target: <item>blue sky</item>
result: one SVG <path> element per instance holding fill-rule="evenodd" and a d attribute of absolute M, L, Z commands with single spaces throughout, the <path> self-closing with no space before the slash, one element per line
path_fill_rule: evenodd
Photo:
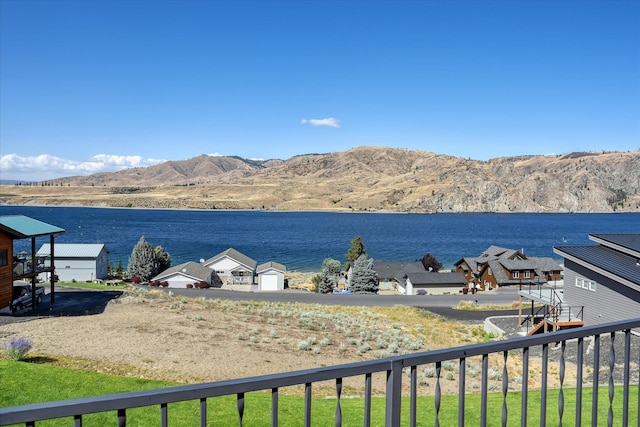
<path fill-rule="evenodd" d="M 640 150 L 640 1 L 312 1 L 114 0 L 110 1 L 0 0 L 0 178 L 37 180 L 115 170 L 207 154 L 286 159 L 298 154 L 343 151 L 362 145 L 408 148 L 477 159 L 526 154 L 560 154 L 573 151 Z"/>

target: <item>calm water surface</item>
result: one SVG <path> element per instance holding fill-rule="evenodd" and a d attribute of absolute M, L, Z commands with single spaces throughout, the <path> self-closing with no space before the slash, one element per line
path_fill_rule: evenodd
<path fill-rule="evenodd" d="M 370 257 L 386 261 L 415 260 L 427 253 L 433 253 L 447 268 L 464 256 L 477 256 L 491 244 L 520 250 L 531 256 L 550 256 L 560 260 L 552 251 L 552 246 L 592 244 L 588 239 L 588 233 L 640 233 L 640 213 L 588 214 L 401 214 L 301 212 L 226 211 L 162 210 L 61 207 L 40 207 L 0 206 L 0 215 L 22 214 L 57 226 L 67 230 L 55 240 L 60 243 L 104 243 L 110 251 L 109 259 L 115 265 L 120 259 L 125 267 L 134 246 L 142 235 L 155 246 L 163 246 L 171 255 L 174 264 L 209 258 L 232 247 L 261 263 L 273 260 L 285 264 L 289 270 L 319 271 L 323 260 L 328 257 L 343 261 L 351 239 L 358 235 L 362 237 Z M 29 248 L 29 240 L 16 242 L 16 249 Z M 49 240 L 45 238 L 37 241 L 37 247 Z"/>

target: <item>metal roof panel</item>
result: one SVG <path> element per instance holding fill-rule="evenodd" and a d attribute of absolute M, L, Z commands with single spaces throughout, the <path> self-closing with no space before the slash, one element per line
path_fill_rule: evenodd
<path fill-rule="evenodd" d="M 65 230 L 59 227 L 22 215 L 10 215 L 6 216 L 0 216 L 0 229 L 1 229 L 14 236 L 20 238 L 35 237 L 39 236 L 63 233 Z"/>
<path fill-rule="evenodd" d="M 54 245 L 55 257 L 58 258 L 96 258 L 99 256 L 103 249 L 106 249 L 104 244 L 66 244 L 58 243 Z M 36 254 L 38 256 L 49 256 L 51 252 L 50 249 L 50 244 L 43 244 Z"/>
<path fill-rule="evenodd" d="M 571 246 L 555 247 L 556 252 L 561 255 L 566 254 L 612 274 L 640 286 L 640 267 L 638 264 L 638 259 L 634 257 L 601 245 L 599 246 Z"/>

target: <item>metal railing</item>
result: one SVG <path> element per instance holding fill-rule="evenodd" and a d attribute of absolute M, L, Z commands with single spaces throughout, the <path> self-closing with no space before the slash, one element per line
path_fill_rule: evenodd
<path fill-rule="evenodd" d="M 215 420 L 207 417 L 208 399 L 220 396 L 235 396 L 239 426 L 251 420 L 245 420 L 245 394 L 257 391 L 271 392 L 270 420 L 260 420 L 273 426 L 279 425 L 279 390 L 291 386 L 304 386 L 304 405 L 298 418 L 304 426 L 311 426 L 313 384 L 325 381 L 335 382 L 335 412 L 331 423 L 341 427 L 343 422 L 342 401 L 343 379 L 352 377 L 362 378 L 363 425 L 414 426 L 427 423 L 439 426 L 441 413 L 448 409 L 443 405 L 442 372 L 446 362 L 453 361 L 458 365 L 457 426 L 465 426 L 465 401 L 469 399 L 466 381 L 468 363 L 473 357 L 481 360 L 481 385 L 472 397 L 480 399 L 479 426 L 502 424 L 527 426 L 528 411 L 532 405 L 539 412 L 535 417 L 540 426 L 547 425 L 549 406 L 557 408 L 554 418 L 558 418 L 560 426 L 570 410 L 574 412 L 575 425 L 585 425 L 582 407 L 589 395 L 582 390 L 585 385 L 592 389 L 590 425 L 628 425 L 630 418 L 638 418 L 639 401 L 630 402 L 630 390 L 640 386 L 631 383 L 632 374 L 637 382 L 640 352 L 633 352 L 635 360 L 631 360 L 632 335 L 640 328 L 640 318 L 532 336 L 348 364 L 241 379 L 27 405 L 0 409 L 0 425 L 23 423 L 28 426 L 35 426 L 37 421 L 72 416 L 76 427 L 81 427 L 84 414 L 112 411 L 119 427 L 127 424 L 127 411 L 132 408 L 158 406 L 161 426 L 169 426 L 168 405 L 175 402 L 199 401 L 200 426 L 215 425 Z M 423 384 L 419 383 L 419 366 L 435 367 L 435 391 L 431 409 L 418 411 L 418 398 L 424 394 Z M 380 373 L 386 378 L 384 419 L 372 419 L 372 377 Z M 501 372 L 497 396 L 502 400 L 499 411 L 488 405 L 490 390 L 490 357 L 494 372 Z M 606 421 L 599 418 L 598 406 L 603 398 L 597 389 L 602 385 L 608 386 Z M 510 357 L 521 363 L 520 380 L 508 377 Z M 507 394 L 515 388 L 520 390 L 519 408 L 509 408 Z M 614 394 L 617 383 L 622 389 L 621 409 L 614 410 Z M 534 360 L 541 365 L 535 380 L 539 388 L 531 387 Z M 586 372 L 591 374 L 591 382 L 585 377 L 586 353 L 593 362 Z M 608 361 L 600 358 L 601 344 L 605 340 L 603 346 L 609 353 Z M 552 388 L 557 396 L 557 405 L 548 405 Z M 575 384 L 568 381 L 567 368 L 571 363 Z M 529 393 L 534 390 L 539 394 L 529 402 Z M 564 401 L 568 388 L 572 388 L 572 397 Z M 568 356 L 569 348 L 575 349 L 575 356 Z M 585 352 L 585 339 L 590 339 L 589 348 Z M 403 381 L 405 376 L 409 377 L 408 386 Z M 557 364 L 557 370 L 551 369 L 551 364 Z M 408 401 L 408 408 L 401 409 Z"/>

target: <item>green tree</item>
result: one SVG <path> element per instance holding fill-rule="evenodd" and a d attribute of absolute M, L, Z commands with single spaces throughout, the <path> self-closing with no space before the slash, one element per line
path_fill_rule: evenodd
<path fill-rule="evenodd" d="M 144 281 L 148 281 L 158 273 L 158 262 L 156 258 L 153 246 L 142 236 L 134 248 L 129 258 L 128 267 L 128 272 L 131 277 L 137 277 Z"/>
<path fill-rule="evenodd" d="M 352 266 L 350 274 L 350 288 L 353 293 L 377 293 L 379 288 L 378 280 L 378 276 L 373 267 L 373 259 L 367 258 L 366 255 L 362 255 L 357 259 L 355 260 Z"/>
<path fill-rule="evenodd" d="M 357 235 L 350 243 L 350 247 L 347 252 L 345 256 L 347 261 L 345 267 L 346 269 L 351 265 L 361 256 L 367 257 L 366 249 L 361 237 Z"/>
<path fill-rule="evenodd" d="M 425 270 L 430 271 L 437 272 L 443 268 L 442 264 L 435 256 L 428 253 L 421 258 L 421 261 L 425 269 Z"/>
<path fill-rule="evenodd" d="M 115 275 L 118 277 L 122 278 L 124 274 L 124 269 L 122 264 L 122 260 L 119 259 L 117 265 L 115 272 Z"/>
<path fill-rule="evenodd" d="M 157 273 L 160 273 L 168 269 L 171 265 L 171 257 L 169 254 L 162 246 L 159 245 L 154 248 L 154 254 L 156 259 L 158 263 L 158 269 Z"/>
<path fill-rule="evenodd" d="M 114 275 L 114 269 L 113 264 L 110 260 L 108 263 L 107 270 L 107 275 L 111 277 L 112 276 Z"/>
<path fill-rule="evenodd" d="M 320 282 L 318 286 L 318 291 L 321 293 L 328 293 L 332 292 L 335 286 L 337 285 L 340 273 L 341 273 L 341 265 L 339 261 L 330 258 L 326 258 L 323 262 L 322 266 L 321 275 L 320 273 L 321 278 Z"/>

